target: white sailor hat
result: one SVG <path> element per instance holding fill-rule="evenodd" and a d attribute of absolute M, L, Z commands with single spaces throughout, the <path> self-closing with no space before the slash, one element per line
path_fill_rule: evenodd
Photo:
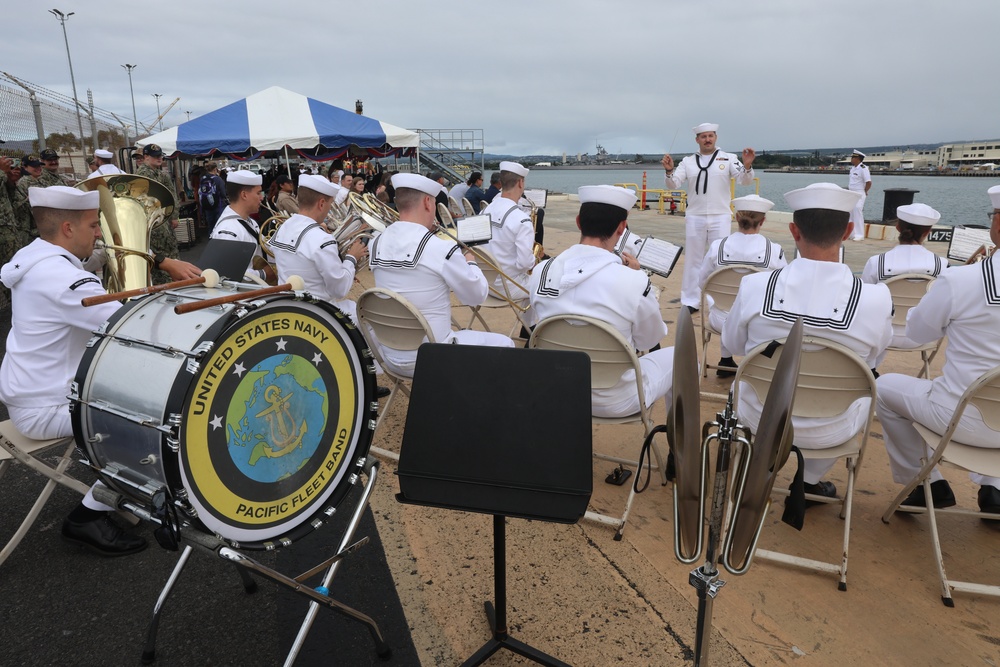
<path fill-rule="evenodd" d="M 637 200 L 636 192 L 625 188 L 607 185 L 594 185 L 592 186 L 583 186 L 578 189 L 578 193 L 581 204 L 592 203 L 602 203 L 611 205 L 622 209 L 626 212 L 632 208 Z"/>
<path fill-rule="evenodd" d="M 336 197 L 339 187 L 334 186 L 327 178 L 318 175 L 308 174 L 300 174 L 298 182 L 298 188 L 304 187 L 329 197 Z"/>
<path fill-rule="evenodd" d="M 692 128 L 695 135 L 706 132 L 717 132 L 720 125 L 713 123 L 702 123 Z"/>
<path fill-rule="evenodd" d="M 735 211 L 749 211 L 766 213 L 772 209 L 775 204 L 771 201 L 754 194 L 750 194 L 739 198 L 733 199 L 731 203 Z"/>
<path fill-rule="evenodd" d="M 897 207 L 896 211 L 897 217 L 901 220 L 918 226 L 931 227 L 939 221 L 941 217 L 940 213 L 928 205 L 921 203 L 916 203 Z"/>
<path fill-rule="evenodd" d="M 99 208 L 99 194 L 97 190 L 86 192 L 74 188 L 63 186 L 51 186 L 46 188 L 34 187 L 28 189 L 29 202 L 31 207 L 42 207 L 65 210 L 95 210 Z"/>
<path fill-rule="evenodd" d="M 113 154 L 109 151 L 102 149 L 98 149 L 94 151 L 94 156 L 98 158 L 105 159 L 113 159 Z"/>
<path fill-rule="evenodd" d="M 862 193 L 845 189 L 833 183 L 815 183 L 803 188 L 784 193 L 784 199 L 793 211 L 808 209 L 826 209 L 850 213 L 861 198 Z"/>
<path fill-rule="evenodd" d="M 863 161 L 867 155 L 862 152 L 856 149 L 855 148 L 852 152 L 852 157 L 858 157 Z"/>
<path fill-rule="evenodd" d="M 439 193 L 446 189 L 441 184 L 422 175 L 410 173 L 397 173 L 391 177 L 392 186 L 396 189 L 411 189 L 419 191 L 436 198 Z"/>
<path fill-rule="evenodd" d="M 499 165 L 500 170 L 514 173 L 523 178 L 527 177 L 529 173 L 529 170 L 520 164 L 512 161 L 502 161 Z"/>
<path fill-rule="evenodd" d="M 988 194 L 990 197 L 993 206 L 995 210 L 1000 208 L 1000 185 L 996 185 L 988 189 Z"/>
<path fill-rule="evenodd" d="M 229 172 L 226 178 L 227 182 L 245 186 L 258 186 L 262 184 L 262 176 L 249 170 L 236 170 L 238 171 Z"/>

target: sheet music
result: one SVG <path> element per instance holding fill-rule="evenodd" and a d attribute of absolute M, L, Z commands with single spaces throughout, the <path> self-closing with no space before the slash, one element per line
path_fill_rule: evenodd
<path fill-rule="evenodd" d="M 845 248 L 842 244 L 839 249 L 839 262 L 844 264 L 845 260 Z M 796 247 L 794 258 L 797 259 L 801 257 L 800 251 Z"/>
<path fill-rule="evenodd" d="M 642 268 L 664 277 L 668 277 L 679 258 L 684 247 L 650 236 L 642 240 L 642 244 L 635 255 Z"/>
<path fill-rule="evenodd" d="M 525 189 L 523 193 L 524 197 L 533 203 L 539 208 L 545 208 L 547 197 L 547 190 L 543 189 Z"/>
<path fill-rule="evenodd" d="M 993 245 L 990 236 L 990 230 L 977 228 L 957 227 L 953 231 L 947 254 L 949 259 L 962 263 L 966 262 L 981 246 L 986 245 L 988 249 Z"/>
<path fill-rule="evenodd" d="M 482 244 L 490 242 L 492 237 L 492 228 L 489 215 L 479 215 L 462 218 L 456 221 L 456 236 L 459 241 L 469 246 Z"/>

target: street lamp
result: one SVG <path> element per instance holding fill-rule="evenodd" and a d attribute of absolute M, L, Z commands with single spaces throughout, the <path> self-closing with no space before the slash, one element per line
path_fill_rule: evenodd
<path fill-rule="evenodd" d="M 185 112 L 187 115 L 187 120 L 190 121 L 190 119 L 191 111 L 185 111 Z"/>
<path fill-rule="evenodd" d="M 132 81 L 132 70 L 138 66 L 131 64 L 125 64 L 121 66 L 127 70 L 130 84 L 130 90 L 133 112 L 133 118 L 135 131 L 136 137 L 135 135 L 136 141 L 138 138 L 138 132 L 139 128 L 136 114 L 134 98 L 134 93 Z"/>
<path fill-rule="evenodd" d="M 162 94 L 152 94 L 156 100 L 156 104 L 159 124 L 161 132 L 163 130 L 162 123 L 162 117 L 160 113 L 160 109 L 159 100 Z"/>
<path fill-rule="evenodd" d="M 55 16 L 60 23 L 62 27 L 71 77 L 71 81 L 73 93 L 73 97 L 76 109 L 76 113 L 78 121 L 78 127 L 80 134 L 80 139 L 81 153 L 84 153 L 84 138 L 82 120 L 80 113 L 75 81 L 66 28 L 66 20 L 76 12 L 64 13 L 57 9 L 52 9 L 48 11 Z M 96 138 L 92 138 L 93 142 L 96 142 Z"/>

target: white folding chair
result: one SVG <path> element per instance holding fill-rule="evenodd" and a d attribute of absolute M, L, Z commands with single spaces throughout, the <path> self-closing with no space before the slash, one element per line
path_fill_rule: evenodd
<path fill-rule="evenodd" d="M 490 202 L 484 200 L 480 202 L 480 208 L 479 212 L 482 213 L 489 206 Z"/>
<path fill-rule="evenodd" d="M 393 291 L 376 287 L 364 291 L 357 300 L 357 313 L 359 325 L 368 345 L 384 372 L 391 380 L 390 393 L 376 423 L 375 433 L 388 412 L 398 390 L 408 397 L 410 392 L 407 383 L 413 378 L 393 372 L 385 361 L 381 346 L 403 351 L 416 351 L 423 342 L 436 342 L 432 331 L 424 316 L 406 299 Z M 398 462 L 398 453 L 372 446 L 371 452 Z"/>
<path fill-rule="evenodd" d="M 701 303 L 701 335 L 702 345 L 701 356 L 703 360 L 703 377 L 707 377 L 709 368 L 716 369 L 720 366 L 708 363 L 707 349 L 712 336 L 721 336 L 721 332 L 714 329 L 709 322 L 709 313 L 708 296 L 713 299 L 715 307 L 727 311 L 731 309 L 736 297 L 742 279 L 747 275 L 760 271 L 759 267 L 747 265 L 729 265 L 718 269 L 710 275 L 702 292 Z"/>
<path fill-rule="evenodd" d="M 471 203 L 467 198 L 463 197 L 461 201 L 462 206 L 466 215 L 471 216 L 475 215 L 475 210 Z"/>
<path fill-rule="evenodd" d="M 942 602 L 949 607 L 955 606 L 950 590 L 1000 597 L 1000 586 L 950 580 L 945 572 L 937 522 L 938 514 L 953 514 L 974 516 L 995 520 L 1000 518 L 995 514 L 959 508 L 935 509 L 932 502 L 926 508 L 902 506 L 902 502 L 919 485 L 923 484 L 925 499 L 931 499 L 930 473 L 937 466 L 956 468 L 993 477 L 1000 477 L 1000 448 L 987 448 L 968 445 L 952 440 L 965 410 L 971 405 L 978 409 L 986 425 L 996 433 L 1000 442 L 1000 365 L 982 375 L 964 392 L 944 433 L 940 434 L 918 423 L 913 424 L 928 446 L 931 454 L 923 458 L 923 467 L 895 498 L 881 518 L 887 524 L 894 512 L 927 513 L 931 539 L 941 588 Z"/>
<path fill-rule="evenodd" d="M 0 423 L 0 478 L 15 461 L 19 461 L 48 479 L 34 503 L 17 530 L 0 552 L 0 566 L 10 556 L 30 529 L 58 483 L 83 495 L 88 492 L 89 487 L 65 472 L 72 460 L 72 455 L 75 448 L 74 438 L 70 437 L 46 440 L 34 440 L 21 435 L 11 421 L 7 420 Z M 54 452 L 62 452 L 58 464 L 54 467 L 44 462 L 39 456 L 51 448 L 59 448 Z"/>
<path fill-rule="evenodd" d="M 810 501 L 841 504 L 840 517 L 845 521 L 840 562 L 831 563 L 757 548 L 756 557 L 763 559 L 839 575 L 838 590 L 846 591 L 846 583 L 853 496 L 857 473 L 862 461 L 874 415 L 876 388 L 874 377 L 864 360 L 848 348 L 835 342 L 815 336 L 804 336 L 802 346 L 800 370 L 792 413 L 793 417 L 829 418 L 843 414 L 857 399 L 870 398 L 865 422 L 861 429 L 843 444 L 821 449 L 800 449 L 804 459 L 845 458 L 848 473 L 846 489 L 841 497 L 830 498 L 811 494 L 805 495 Z M 738 406 L 740 383 L 745 382 L 763 405 L 781 352 L 781 346 L 769 358 L 766 353 L 771 343 L 756 346 L 740 363 L 734 382 L 734 403 Z M 774 493 L 787 495 L 787 489 L 775 489 Z"/>
<path fill-rule="evenodd" d="M 442 203 L 437 203 L 437 210 L 444 227 L 453 228 L 455 227 L 454 217 L 448 207 Z"/>
<path fill-rule="evenodd" d="M 451 213 L 453 218 L 460 218 L 465 217 L 465 213 L 460 203 L 453 197 L 449 195 L 448 198 L 448 208 Z"/>
<path fill-rule="evenodd" d="M 655 426 L 644 396 L 641 367 L 637 356 L 630 344 L 614 327 L 602 321 L 588 317 L 572 315 L 560 315 L 544 319 L 536 325 L 529 340 L 529 348 L 587 352 L 591 361 L 591 379 L 592 389 L 610 388 L 616 385 L 627 370 L 634 370 L 640 411 L 632 415 L 618 418 L 592 417 L 592 424 L 613 424 L 642 423 L 645 439 Z M 629 483 L 630 490 L 621 517 L 587 511 L 583 518 L 616 527 L 615 540 L 621 540 L 635 495 L 634 485 Z M 613 456 L 594 451 L 594 458 L 612 462 L 635 469 L 635 474 L 639 476 L 638 461 Z M 667 483 L 664 457 L 654 442 L 651 448 L 656 461 L 655 468 L 663 484 Z"/>
<path fill-rule="evenodd" d="M 883 282 L 890 290 L 893 306 L 893 314 L 892 323 L 894 327 L 901 327 L 905 329 L 907 315 L 910 309 L 916 306 L 929 289 L 935 278 L 931 275 L 910 273 L 891 277 Z M 924 377 L 929 379 L 930 369 L 930 363 L 937 354 L 943 339 L 916 347 L 888 347 L 888 351 L 915 352 L 920 352 L 923 366 L 917 377 Z"/>

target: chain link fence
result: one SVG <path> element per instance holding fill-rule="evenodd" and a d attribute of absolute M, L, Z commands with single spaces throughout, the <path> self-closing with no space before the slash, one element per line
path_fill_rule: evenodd
<path fill-rule="evenodd" d="M 49 148 L 55 150 L 61 157 L 60 171 L 75 179 L 81 179 L 88 173 L 87 160 L 96 148 L 103 148 L 117 154 L 118 149 L 134 141 L 134 129 L 111 112 L 94 106 L 91 91 L 87 91 L 87 100 L 79 103 L 84 136 L 80 137 L 78 116 L 73 99 L 5 72 L 0 72 L 0 142 L 0 154 L 15 159 Z"/>

